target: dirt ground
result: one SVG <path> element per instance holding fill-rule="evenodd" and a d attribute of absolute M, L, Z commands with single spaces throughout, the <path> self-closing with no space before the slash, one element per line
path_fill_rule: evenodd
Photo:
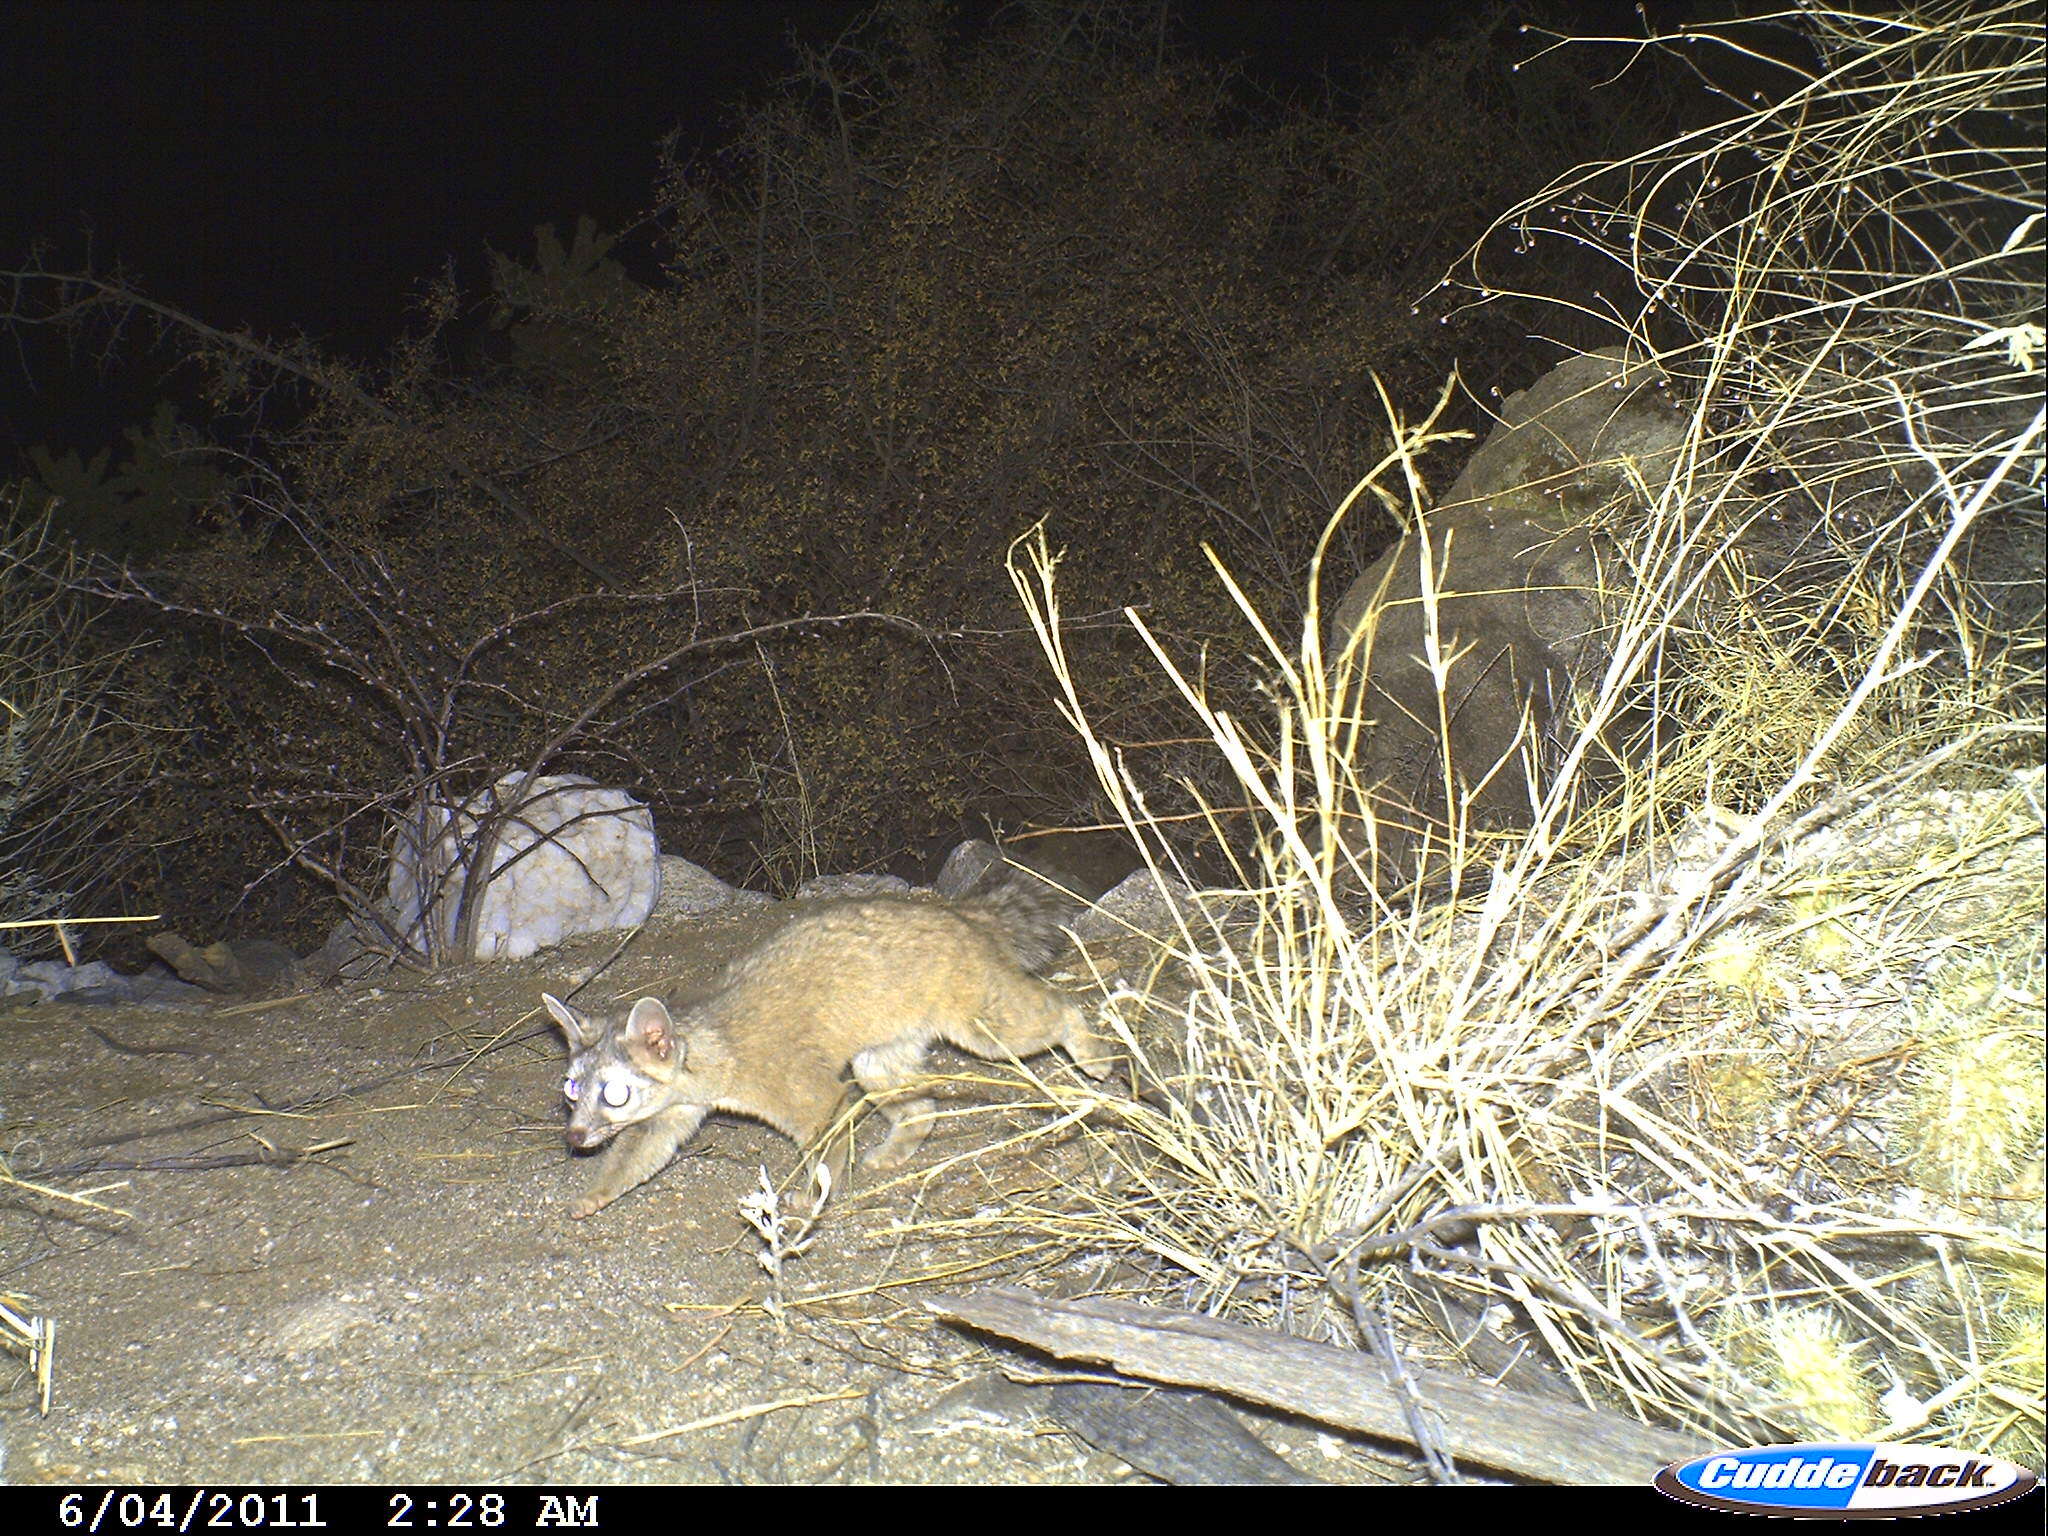
<path fill-rule="evenodd" d="M 716 1118 L 665 1174 L 583 1223 L 565 1214 L 588 1172 L 561 1138 L 562 1043 L 537 1010 L 540 990 L 567 991 L 616 947 L 610 935 L 520 961 L 195 1012 L 46 1004 L 0 1012 L 0 1156 L 18 1185 L 0 1184 L 0 1298 L 57 1326 L 51 1407 L 44 1417 L 25 1370 L 0 1374 L 0 1480 L 15 1483 L 664 1483 L 677 1482 L 1082 1483 L 1144 1479 L 1125 1462 L 1062 1431 L 1003 1381 L 1053 1367 L 981 1344 L 930 1319 L 918 1297 L 996 1280 L 1070 1296 L 1101 1287 L 1100 1265 L 1033 1266 L 1009 1244 L 940 1240 L 909 1226 L 994 1209 L 1006 1190 L 1086 1175 L 1081 1147 L 1046 1142 L 836 1199 L 811 1249 L 788 1266 L 782 1323 L 768 1314 L 760 1241 L 737 1213 L 744 1195 L 797 1169 L 797 1149 L 760 1125 Z M 788 912 L 772 907 L 646 930 L 587 995 L 700 980 Z M 1269 1445 L 1315 1479 L 1384 1477 L 1354 1448 L 1300 1424 L 1247 1419 Z M 917 1162 L 926 1171 L 993 1138 L 990 1115 L 941 1124 Z M 36 1183 L 99 1203 L 84 1207 L 23 1186 Z"/>

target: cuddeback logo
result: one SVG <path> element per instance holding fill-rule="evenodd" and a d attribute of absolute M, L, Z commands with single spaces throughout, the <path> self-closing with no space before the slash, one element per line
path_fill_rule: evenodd
<path fill-rule="evenodd" d="M 1759 1514 L 1854 1517 L 1952 1513 L 1999 1503 L 2027 1494 L 2038 1482 L 2033 1472 L 1995 1457 L 1959 1453 L 1936 1447 L 1882 1443 L 1876 1444 L 1801 1444 L 1723 1451 L 1664 1468 L 1654 1483 L 1666 1495 L 1703 1507 Z"/>

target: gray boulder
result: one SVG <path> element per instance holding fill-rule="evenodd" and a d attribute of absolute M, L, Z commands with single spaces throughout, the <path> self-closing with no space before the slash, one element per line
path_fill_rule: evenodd
<path fill-rule="evenodd" d="M 1500 424 L 1471 459 L 1442 505 L 1357 577 L 1338 605 L 1328 635 L 1329 654 L 1359 710 L 1362 731 L 1353 760 L 1362 788 L 1361 831 L 1347 840 L 1369 883 L 1384 892 L 1433 883 L 1444 867 L 1422 851 L 1443 846 L 1453 802 L 1463 805 L 1466 830 L 1481 834 L 1524 827 L 1571 735 L 1574 695 L 1596 686 L 1610 656 L 1612 628 L 1630 593 L 1631 578 L 1619 544 L 1600 518 L 1635 487 L 1660 487 L 1683 444 L 1687 419 L 1671 402 L 1666 377 L 1609 351 L 1572 358 L 1504 404 Z M 1447 662 L 1442 690 L 1427 661 L 1431 618 L 1422 573 L 1425 534 L 1432 568 L 1438 652 Z M 1581 782 L 1593 788 L 1613 766 L 1620 748 L 1613 743 Z"/>

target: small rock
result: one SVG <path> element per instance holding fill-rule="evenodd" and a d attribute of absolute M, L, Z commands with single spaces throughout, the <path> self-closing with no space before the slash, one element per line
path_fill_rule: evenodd
<path fill-rule="evenodd" d="M 652 914 L 661 917 L 691 917 L 700 916 L 732 904 L 740 893 L 726 882 L 681 856 L 665 854 L 659 858 L 661 891 Z"/>
<path fill-rule="evenodd" d="M 974 838 L 965 840 L 955 846 L 947 856 L 933 882 L 933 890 L 941 896 L 956 899 L 969 895 L 979 888 L 992 869 L 1004 862 L 1002 853 L 995 845 L 983 839 Z"/>
<path fill-rule="evenodd" d="M 806 900 L 868 896 L 911 892 L 913 888 L 908 882 L 895 876 L 851 874 L 822 876 L 803 883 L 794 894 L 795 900 Z"/>
<path fill-rule="evenodd" d="M 1155 877 L 1149 869 L 1134 871 L 1068 926 L 1077 938 L 1086 943 L 1115 939 L 1136 931 L 1167 938 L 1177 931 L 1176 911 L 1194 912 L 1194 890 L 1172 874 Z"/>

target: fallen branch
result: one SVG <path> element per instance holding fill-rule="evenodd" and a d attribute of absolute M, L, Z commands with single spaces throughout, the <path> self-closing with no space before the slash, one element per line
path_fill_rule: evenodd
<path fill-rule="evenodd" d="M 998 1288 L 974 1295 L 947 1295 L 927 1299 L 927 1308 L 949 1322 L 1023 1343 L 1063 1359 L 1105 1363 L 1128 1374 L 1175 1385 L 1207 1389 L 1381 1439 L 1414 1444 L 1401 1392 L 1383 1363 L 1367 1355 L 1206 1317 L 1105 1299 L 1061 1301 Z M 1709 1444 L 1579 1405 L 1534 1399 L 1482 1381 L 1409 1367 L 1406 1372 L 1436 1421 L 1441 1443 L 1460 1461 L 1525 1478 L 1560 1484 L 1647 1484 L 1664 1465 L 1701 1454 Z"/>
<path fill-rule="evenodd" d="M 309 1162 L 318 1156 L 353 1144 L 353 1138 L 340 1138 L 304 1148 L 293 1148 L 264 1143 L 255 1151 L 212 1154 L 177 1154 L 146 1160 L 104 1159 L 47 1170 L 45 1177 L 72 1176 L 86 1172 L 136 1172 L 213 1171 L 232 1167 L 261 1166 L 290 1167 Z"/>

